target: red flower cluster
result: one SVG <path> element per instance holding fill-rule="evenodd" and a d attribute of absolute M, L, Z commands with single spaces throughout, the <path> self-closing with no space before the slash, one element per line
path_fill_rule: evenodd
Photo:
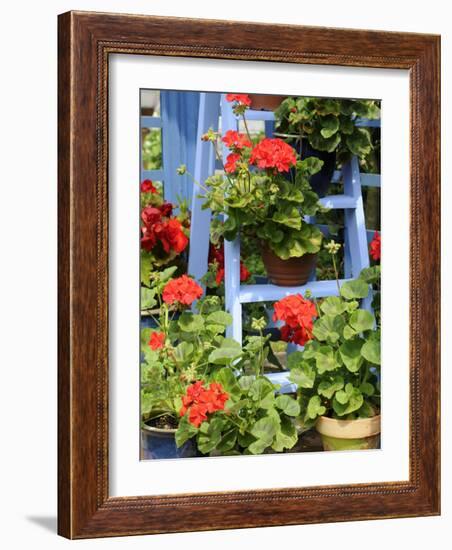
<path fill-rule="evenodd" d="M 150 335 L 149 345 L 151 349 L 155 351 L 155 350 L 162 349 L 164 345 L 166 337 L 164 333 L 162 332 L 157 331 L 153 331 Z"/>
<path fill-rule="evenodd" d="M 181 417 L 185 415 L 188 410 L 189 412 L 188 421 L 197 428 L 207 419 L 207 414 L 217 411 L 224 410 L 225 404 L 229 398 L 229 394 L 224 391 L 220 383 L 211 383 L 208 388 L 205 388 L 202 381 L 198 381 L 187 388 L 186 395 L 182 397 L 182 401 L 183 405 L 179 413 Z"/>
<path fill-rule="evenodd" d="M 241 159 L 240 154 L 236 153 L 231 153 L 227 156 L 226 160 L 226 164 L 225 162 L 224 168 L 227 173 L 232 173 L 236 171 L 236 166 L 237 162 Z"/>
<path fill-rule="evenodd" d="M 143 209 L 141 216 L 144 226 L 141 228 L 142 232 L 141 244 L 142 248 L 150 252 L 159 241 L 167 254 L 172 250 L 180 254 L 186 247 L 189 241 L 183 230 L 181 222 L 176 218 L 170 218 L 173 207 L 171 203 L 165 202 L 160 207 L 148 206 Z"/>
<path fill-rule="evenodd" d="M 228 130 L 223 137 L 222 140 L 228 148 L 233 149 L 240 150 L 246 147 L 252 147 L 252 143 L 246 135 L 242 133 L 232 130 Z"/>
<path fill-rule="evenodd" d="M 371 256 L 373 260 L 377 261 L 381 259 L 381 235 L 377 232 L 379 231 L 375 231 L 373 239 L 370 244 L 369 249 L 370 256 Z"/>
<path fill-rule="evenodd" d="M 308 340 L 312 339 L 313 321 L 317 316 L 316 308 L 314 303 L 304 298 L 299 294 L 295 294 L 284 298 L 274 304 L 274 310 L 273 321 L 281 320 L 287 323 L 280 329 L 282 339 L 289 342 L 293 342 L 303 347 Z"/>
<path fill-rule="evenodd" d="M 250 163 L 253 164 L 262 169 L 269 169 L 280 172 L 287 172 L 290 168 L 296 164 L 296 157 L 294 149 L 284 141 L 278 138 L 265 138 L 253 148 L 250 159 Z"/>
<path fill-rule="evenodd" d="M 153 185 L 153 182 L 149 179 L 145 179 L 141 184 L 140 188 L 142 193 L 150 193 L 154 194 L 158 193 L 158 192 L 157 188 Z"/>
<path fill-rule="evenodd" d="M 194 280 L 186 275 L 181 275 L 183 276 L 170 280 L 165 286 L 162 295 L 164 302 L 171 305 L 177 303 L 185 305 L 191 305 L 194 301 L 202 296 L 204 290 Z"/>
<path fill-rule="evenodd" d="M 236 94 L 228 93 L 230 94 L 226 94 L 226 100 L 229 102 L 233 102 L 241 104 L 249 107 L 251 104 L 251 100 L 247 94 Z"/>
<path fill-rule="evenodd" d="M 216 261 L 218 265 L 218 268 L 216 276 L 216 282 L 218 286 L 223 280 L 225 271 L 224 266 L 225 262 L 224 255 L 224 246 L 223 244 L 218 248 L 211 244 L 209 254 L 209 263 Z M 249 278 L 251 274 L 244 264 L 240 261 L 240 281 L 243 282 Z"/>

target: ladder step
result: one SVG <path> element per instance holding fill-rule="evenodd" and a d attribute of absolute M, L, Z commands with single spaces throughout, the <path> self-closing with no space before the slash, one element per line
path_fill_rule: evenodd
<path fill-rule="evenodd" d="M 287 296 L 298 293 L 304 295 L 307 290 L 311 292 L 313 297 L 325 297 L 338 295 L 336 280 L 330 281 L 312 281 L 301 286 L 289 287 L 285 287 L 269 284 L 240 285 L 239 298 L 240 303 L 252 303 L 268 301 L 277 301 Z M 354 279 L 339 279 L 340 285 Z"/>
<path fill-rule="evenodd" d="M 280 386 L 280 390 L 277 392 L 283 394 L 288 393 L 292 393 L 296 392 L 297 385 L 289 381 L 288 377 L 291 371 L 285 371 L 281 372 L 265 374 L 265 377 L 269 379 L 273 384 L 277 384 Z"/>
<path fill-rule="evenodd" d="M 357 207 L 357 203 L 358 199 L 352 196 L 344 195 L 332 195 L 319 199 L 322 205 L 331 209 L 352 209 Z"/>

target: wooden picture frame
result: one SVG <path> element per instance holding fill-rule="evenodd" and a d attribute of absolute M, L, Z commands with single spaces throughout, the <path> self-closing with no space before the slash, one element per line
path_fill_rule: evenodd
<path fill-rule="evenodd" d="M 59 16 L 59 104 L 58 149 L 59 223 L 58 412 L 58 532 L 65 537 L 78 538 L 251 527 L 433 515 L 440 514 L 440 169 L 440 37 L 432 35 L 201 20 L 82 12 L 69 12 Z M 367 484 L 137 497 L 110 497 L 108 490 L 108 144 L 108 60 L 111 53 L 249 60 L 360 67 L 407 69 L 410 73 L 411 143 L 410 216 L 410 481 Z"/>

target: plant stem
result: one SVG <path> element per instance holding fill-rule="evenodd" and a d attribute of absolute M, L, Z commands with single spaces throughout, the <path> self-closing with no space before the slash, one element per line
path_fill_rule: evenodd
<path fill-rule="evenodd" d="M 249 140 L 252 142 L 251 134 L 250 134 L 247 123 L 245 115 L 245 113 L 243 113 L 242 116 L 246 133 Z"/>
<path fill-rule="evenodd" d="M 339 277 L 334 254 L 332 254 L 332 258 L 333 266 L 335 274 L 337 286 L 339 296 L 341 295 L 340 290 Z"/>

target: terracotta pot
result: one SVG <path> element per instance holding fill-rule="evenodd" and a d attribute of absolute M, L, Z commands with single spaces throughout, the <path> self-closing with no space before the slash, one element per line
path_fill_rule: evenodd
<path fill-rule="evenodd" d="M 300 286 L 307 282 L 312 271 L 315 267 L 317 259 L 317 254 L 306 254 L 300 257 L 296 257 L 283 260 L 277 256 L 267 246 L 263 246 L 262 253 L 262 257 L 270 282 L 278 286 Z"/>
<path fill-rule="evenodd" d="M 278 95 L 258 94 L 248 94 L 251 101 L 251 109 L 256 110 L 260 110 L 273 111 L 277 109 L 281 103 L 287 96 Z"/>
<path fill-rule="evenodd" d="M 370 418 L 351 420 L 338 420 L 322 416 L 317 421 L 315 427 L 320 434 L 322 439 L 324 451 L 349 450 L 376 449 L 380 447 L 381 416 L 379 415 Z"/>

